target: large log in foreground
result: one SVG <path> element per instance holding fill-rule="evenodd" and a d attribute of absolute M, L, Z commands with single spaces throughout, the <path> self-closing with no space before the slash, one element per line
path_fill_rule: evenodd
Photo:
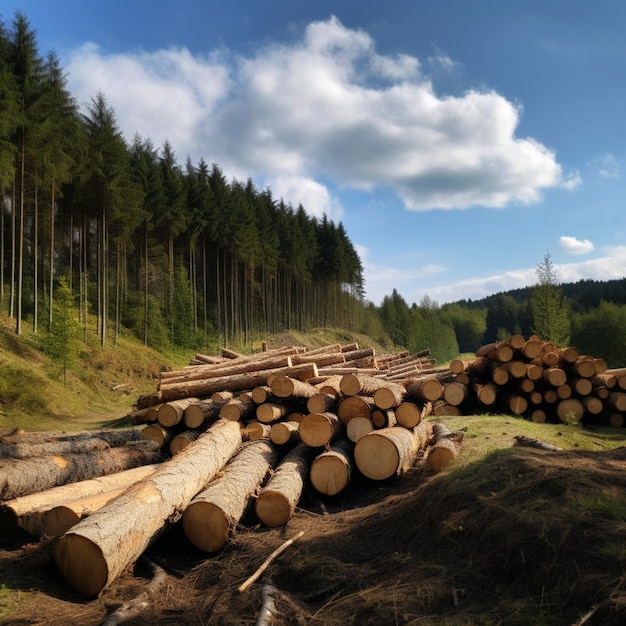
<path fill-rule="evenodd" d="M 248 443 L 228 462 L 219 478 L 211 482 L 205 490 L 196 495 L 183 514 L 181 522 L 184 533 L 191 543 L 201 550 L 208 552 L 216 552 L 225 545 L 245 512 L 250 500 L 270 471 L 276 464 L 277 456 L 275 447 L 268 440 L 257 440 Z"/>
<path fill-rule="evenodd" d="M 222 468 L 241 444 L 241 431 L 238 423 L 220 419 L 182 452 L 161 465 L 154 474 L 134 485 L 123 494 L 80 522 L 58 540 L 54 548 L 54 560 L 62 576 L 75 589 L 87 597 L 94 597 L 115 579 L 124 568 L 136 560 L 159 532 L 177 520 L 196 494 L 204 488 Z"/>

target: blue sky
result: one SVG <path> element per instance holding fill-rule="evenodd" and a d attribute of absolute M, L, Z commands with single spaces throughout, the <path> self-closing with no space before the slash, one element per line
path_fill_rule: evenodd
<path fill-rule="evenodd" d="M 296 206 L 301 202 L 309 213 L 342 222 L 363 263 L 366 297 L 377 304 L 395 288 L 410 305 L 426 296 L 440 304 L 535 284 L 535 270 L 548 251 L 562 283 L 587 278 L 603 280 L 626 277 L 626 221 L 624 217 L 626 138 L 626 4 L 621 0 L 385 0 L 355 1 L 231 0 L 224 2 L 201 0 L 109 0 L 99 3 L 82 0 L 3 0 L 0 17 L 9 24 L 18 9 L 24 12 L 37 33 L 40 52 L 56 51 L 67 74 L 69 90 L 83 106 L 101 90 L 117 113 L 118 124 L 130 142 L 136 132 L 159 146 L 169 140 L 182 166 L 188 158 L 217 163 L 229 178 L 251 179 Z"/>

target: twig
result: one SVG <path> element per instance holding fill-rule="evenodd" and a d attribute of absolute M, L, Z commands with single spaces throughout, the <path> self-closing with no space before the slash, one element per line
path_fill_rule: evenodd
<path fill-rule="evenodd" d="M 256 624 L 256 626 L 270 626 L 275 615 L 275 610 L 276 610 L 274 598 L 277 591 L 270 578 L 266 578 L 262 588 L 262 604 Z"/>
<path fill-rule="evenodd" d="M 246 580 L 238 589 L 240 593 L 242 593 L 257 580 L 274 559 L 299 538 L 303 536 L 304 531 L 300 531 L 300 532 L 277 548 L 264 562 L 251 577 Z"/>
<path fill-rule="evenodd" d="M 596 612 L 600 607 L 600 605 L 593 605 L 588 612 L 580 617 L 572 626 L 583 626 Z"/>

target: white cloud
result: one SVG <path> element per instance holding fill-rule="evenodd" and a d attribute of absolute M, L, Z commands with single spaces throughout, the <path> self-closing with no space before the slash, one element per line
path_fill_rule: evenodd
<path fill-rule="evenodd" d="M 313 179 L 300 177 L 281 176 L 267 181 L 267 185 L 272 191 L 272 196 L 277 199 L 281 198 L 295 209 L 301 204 L 310 215 L 320 218 L 325 214 L 330 219 L 336 222 L 340 221 L 343 216 L 343 209 L 338 198 L 330 193 L 327 187 Z"/>
<path fill-rule="evenodd" d="M 220 51 L 197 57 L 184 48 L 110 55 L 88 44 L 70 56 L 68 83 L 71 92 L 85 102 L 101 90 L 114 109 L 128 140 L 137 132 L 159 146 L 168 139 L 181 160 L 203 158 L 208 162 L 217 162 L 227 175 L 270 180 L 302 179 L 313 203 L 325 195 L 319 180 L 324 178 L 339 186 L 371 190 L 380 186 L 393 190 L 412 210 L 467 208 L 476 205 L 500 207 L 510 203 L 532 203 L 540 199 L 544 189 L 557 186 L 575 187 L 576 177 L 565 178 L 553 152 L 533 138 L 516 136 L 521 109 L 494 91 L 469 91 L 461 96 L 437 95 L 416 57 L 378 54 L 374 41 L 365 31 L 346 28 L 334 17 L 308 25 L 299 40 L 260 47 L 254 55 L 236 57 Z M 428 59 L 429 66 L 452 67 L 452 60 L 440 54 L 437 64 Z M 331 197 L 328 211 L 338 210 Z"/>
<path fill-rule="evenodd" d="M 568 236 L 560 236 L 559 243 L 560 247 L 567 252 L 574 254 L 586 254 L 594 250 L 594 245 L 589 239 L 580 240 L 574 237 Z"/>
<path fill-rule="evenodd" d="M 621 171 L 620 163 L 614 154 L 607 153 L 593 160 L 591 164 L 592 169 L 602 178 L 607 179 L 615 179 L 620 177 Z"/>

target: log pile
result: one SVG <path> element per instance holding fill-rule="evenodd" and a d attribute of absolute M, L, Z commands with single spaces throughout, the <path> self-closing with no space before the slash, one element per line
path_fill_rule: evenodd
<path fill-rule="evenodd" d="M 32 533 L 56 537 L 54 560 L 66 582 L 87 597 L 96 596 L 169 526 L 179 521 L 191 544 L 209 553 L 221 549 L 234 533 L 245 514 L 253 514 L 265 527 L 283 526 L 293 516 L 304 492 L 309 488 L 320 497 L 335 497 L 347 488 L 357 472 L 367 480 L 382 481 L 405 474 L 422 458 L 430 473 L 440 472 L 458 455 L 464 432 L 452 432 L 440 418 L 472 412 L 506 412 L 542 422 L 555 417 L 564 421 L 580 421 L 587 415 L 601 415 L 616 425 L 626 410 L 626 370 L 608 370 L 599 359 L 580 356 L 574 348 L 559 350 L 532 337 L 527 340 L 514 335 L 508 341 L 481 347 L 470 361 L 455 360 L 447 367 L 436 367 L 428 353 L 375 356 L 374 350 L 338 344 L 308 351 L 296 346 L 246 356 L 224 349 L 219 357 L 198 354 L 180 371 L 164 372 L 155 392 L 139 397 L 129 417 L 144 440 L 161 454 L 158 464 L 144 458 L 145 473 L 120 484 L 60 493 L 44 485 L 48 498 L 36 503 L 22 502 L 14 486 L 18 478 L 5 481 L 3 499 L 14 498 L 0 507 L 0 515 Z M 2 468 L 25 462 L 13 453 Z M 76 485 L 90 481 L 79 474 Z M 602 401 L 599 409 L 591 399 Z"/>

